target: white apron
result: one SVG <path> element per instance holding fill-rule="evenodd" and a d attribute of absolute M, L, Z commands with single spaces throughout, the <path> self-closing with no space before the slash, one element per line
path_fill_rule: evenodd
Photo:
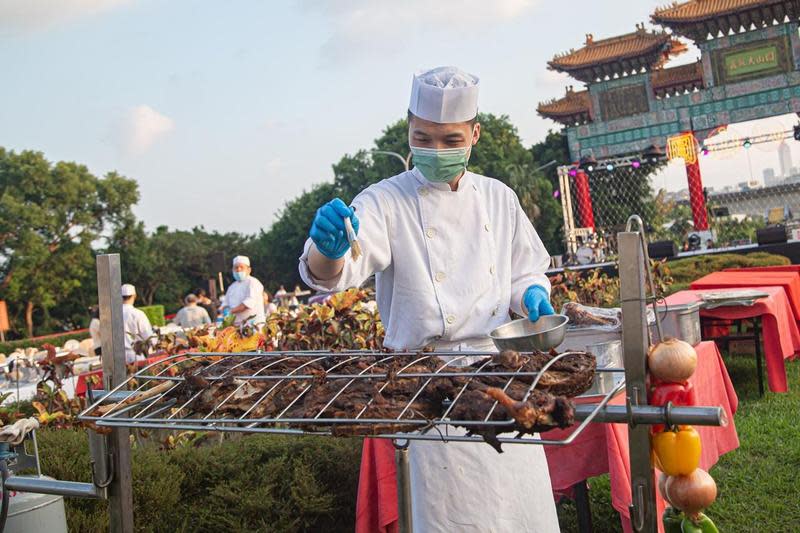
<path fill-rule="evenodd" d="M 542 446 L 525 444 L 503 444 L 503 453 L 499 454 L 487 443 L 475 443 L 411 441 L 409 449 L 413 528 L 415 533 L 445 532 L 486 533 L 514 533 L 519 532 L 544 533 L 559 532 L 559 527 L 546 458 Z M 436 344 L 436 350 L 481 351 L 495 351 L 494 344 L 488 339 L 457 343 Z M 464 434 L 465 430 L 450 427 L 449 434 Z"/>

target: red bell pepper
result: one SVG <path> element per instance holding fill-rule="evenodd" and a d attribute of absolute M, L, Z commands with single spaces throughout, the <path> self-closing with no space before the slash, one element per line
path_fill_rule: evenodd
<path fill-rule="evenodd" d="M 696 400 L 693 386 L 690 382 L 676 383 L 654 381 L 650 389 L 649 404 L 656 406 L 663 406 L 670 402 L 676 406 L 692 406 L 696 405 Z M 657 433 L 665 430 L 664 425 L 654 425 L 652 428 L 653 433 Z"/>

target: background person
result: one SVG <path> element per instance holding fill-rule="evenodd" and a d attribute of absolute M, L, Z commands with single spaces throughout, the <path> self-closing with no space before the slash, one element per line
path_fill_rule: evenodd
<path fill-rule="evenodd" d="M 199 327 L 212 322 L 207 311 L 198 305 L 198 298 L 194 294 L 190 294 L 185 297 L 184 301 L 185 305 L 177 313 L 173 322 L 179 326 L 186 329 Z"/>
<path fill-rule="evenodd" d="M 197 305 L 205 309 L 208 314 L 210 319 L 213 321 L 216 319 L 217 311 L 217 307 L 211 299 L 207 295 L 206 291 L 202 288 L 198 288 L 194 293 L 197 297 Z"/>
<path fill-rule="evenodd" d="M 89 326 L 89 331 L 92 341 L 94 354 L 98 356 L 101 355 L 101 336 L 100 329 L 99 306 L 92 306 L 90 309 L 91 318 Z"/>
<path fill-rule="evenodd" d="M 232 270 L 235 281 L 228 288 L 225 294 L 225 305 L 235 317 L 234 325 L 240 325 L 249 321 L 254 324 L 265 323 L 265 315 L 263 295 L 264 289 L 262 283 L 251 275 L 250 259 L 245 256 L 236 256 L 233 260 Z"/>
<path fill-rule="evenodd" d="M 146 357 L 141 354 L 136 354 L 135 344 L 144 345 L 145 349 L 155 340 L 153 330 L 150 322 L 145 313 L 133 306 L 136 298 L 136 291 L 134 286 L 130 284 L 125 284 L 121 286 L 121 293 L 123 301 L 123 319 L 125 336 L 125 348 L 126 364 L 133 364 L 137 359 L 142 360 Z"/>

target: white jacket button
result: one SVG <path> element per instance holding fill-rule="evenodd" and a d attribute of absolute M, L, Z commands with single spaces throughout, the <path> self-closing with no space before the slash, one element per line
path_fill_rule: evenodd
<path fill-rule="evenodd" d="M 443 272 L 437 272 L 435 275 L 435 279 L 437 282 L 441 282 L 446 278 L 446 274 Z"/>
<path fill-rule="evenodd" d="M 496 271 L 496 269 L 494 265 L 491 265 L 489 271 L 491 275 L 494 275 Z"/>
<path fill-rule="evenodd" d="M 446 319 L 446 320 L 448 324 L 452 324 L 455 322 L 455 318 L 453 315 L 449 315 Z"/>
<path fill-rule="evenodd" d="M 484 227 L 485 231 L 488 232 L 490 231 L 490 226 L 489 224 L 485 224 Z"/>
<path fill-rule="evenodd" d="M 426 231 L 426 235 L 427 237 L 432 239 L 435 235 L 436 233 L 434 229 L 432 228 L 428 228 Z"/>

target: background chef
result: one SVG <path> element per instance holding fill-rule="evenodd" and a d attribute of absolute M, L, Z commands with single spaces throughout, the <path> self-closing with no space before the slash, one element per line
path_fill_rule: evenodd
<path fill-rule="evenodd" d="M 414 76 L 409 109 L 409 144 L 415 168 L 368 187 L 353 200 L 352 208 L 337 198 L 317 210 L 300 262 L 300 275 L 314 289 L 337 291 L 359 285 L 375 273 L 377 302 L 386 331 L 385 346 L 396 349 L 417 349 L 431 344 L 440 350 L 495 350 L 487 335 L 491 330 L 509 320 L 509 309 L 535 320 L 542 314 L 554 313 L 549 301 L 550 284 L 544 273 L 549 264 L 549 256 L 513 191 L 501 182 L 465 170 L 472 148 L 480 139 L 480 125 L 477 121 L 478 78 L 455 67 L 439 67 Z M 410 446 L 413 522 L 416 531 L 558 531 L 558 525 L 546 461 L 541 446 L 509 445 L 501 456 L 489 447 L 465 443 L 427 443 L 416 441 Z M 364 255 L 355 262 L 350 256 L 342 219 L 349 217 L 358 234 Z M 484 501 L 498 502 L 488 513 Z"/>
<path fill-rule="evenodd" d="M 265 316 L 263 296 L 264 288 L 261 282 L 251 275 L 250 259 L 242 255 L 234 257 L 232 264 L 232 273 L 235 280 L 228 288 L 225 294 L 225 305 L 235 317 L 234 325 L 239 325 L 249 321 L 254 324 L 265 323 Z"/>

